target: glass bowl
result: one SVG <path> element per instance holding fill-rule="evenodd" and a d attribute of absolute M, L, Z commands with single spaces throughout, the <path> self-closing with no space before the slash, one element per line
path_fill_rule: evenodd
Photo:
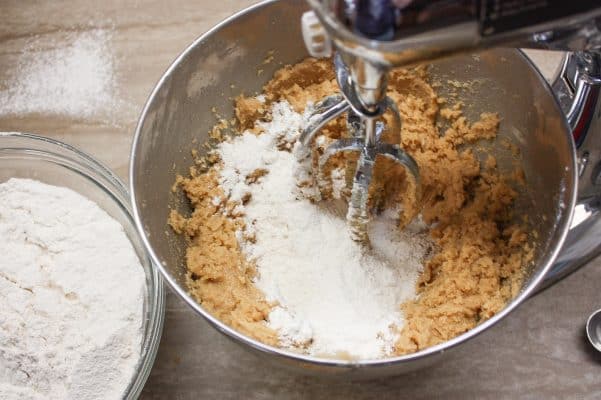
<path fill-rule="evenodd" d="M 137 399 L 142 390 L 153 365 L 161 337 L 165 308 L 165 294 L 161 278 L 149 257 L 136 230 L 132 216 L 129 195 L 126 188 L 119 178 L 106 167 L 88 155 L 66 144 L 47 138 L 31 134 L 19 133 L 0 133 L 0 183 L 13 177 L 34 179 L 48 184 L 70 188 L 96 203 L 123 226 L 125 232 L 132 244 L 144 269 L 146 277 L 146 293 L 144 303 L 143 338 L 140 358 L 135 372 L 124 394 L 122 399 Z"/>

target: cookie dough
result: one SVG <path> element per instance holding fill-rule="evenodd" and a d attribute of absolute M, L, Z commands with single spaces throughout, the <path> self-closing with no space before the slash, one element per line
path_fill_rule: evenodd
<path fill-rule="evenodd" d="M 228 216 L 217 212 L 219 205 L 226 199 L 218 184 L 218 175 L 213 168 L 205 173 L 187 178 L 179 178 L 177 184 L 181 186 L 194 208 L 192 215 L 188 218 L 184 218 L 175 211 L 171 212 L 169 223 L 177 233 L 184 234 L 191 242 L 186 252 L 187 278 L 189 291 L 210 313 L 228 325 L 245 334 L 271 345 L 278 345 L 277 333 L 265 325 L 265 321 L 272 306 L 266 301 L 263 295 L 253 284 L 252 280 L 256 273 L 255 267 L 246 260 L 240 249 L 236 236 L 236 231 L 242 221 L 235 217 L 235 209 L 230 206 Z"/>
<path fill-rule="evenodd" d="M 445 106 L 444 100 L 439 98 L 428 80 L 427 67 L 406 70 L 400 68 L 390 74 L 388 95 L 397 103 L 402 119 L 402 147 L 414 157 L 420 169 L 422 192 L 419 211 L 424 221 L 431 226 L 430 235 L 436 247 L 425 264 L 417 285 L 418 298 L 400 305 L 406 320 L 394 349 L 396 355 L 411 353 L 448 340 L 469 330 L 498 312 L 518 293 L 533 255 L 533 247 L 528 241 L 527 226 L 514 221 L 520 220 L 513 206 L 517 194 L 514 188 L 521 182 L 499 174 L 494 157 L 490 156 L 481 164 L 470 146 L 479 141 L 495 139 L 500 120 L 495 112 L 482 113 L 478 121 L 471 122 L 463 116 L 461 103 Z M 191 202 L 195 211 L 186 219 L 174 211 L 170 219 L 171 227 L 189 238 L 186 258 L 190 292 L 210 313 L 241 332 L 270 345 L 278 345 L 278 335 L 264 323 L 272 306 L 252 283 L 256 272 L 241 252 L 235 232 L 242 219 L 236 216 L 235 204 L 229 204 L 217 183 L 217 167 L 210 165 L 205 172 L 178 179 L 177 183 Z M 255 122 L 266 118 L 270 103 L 286 99 L 297 112 L 302 112 L 306 105 L 338 91 L 330 60 L 308 59 L 298 64 L 281 68 L 264 88 L 262 101 L 241 96 L 235 101 L 238 130 L 250 129 L 257 134 L 261 133 Z M 382 162 L 374 171 L 375 185 L 380 193 L 381 208 L 403 202 L 405 209 L 417 205 L 403 196 L 407 188 L 403 169 Z M 323 128 L 323 137 L 313 145 L 313 165 L 328 143 L 347 134 L 345 118 L 340 117 Z M 324 197 L 332 196 L 330 171 L 354 168 L 354 160 L 340 156 L 333 160 L 320 181 L 304 183 L 319 186 Z M 223 203 L 228 211 L 227 215 L 217 214 L 218 205 Z M 256 179 L 264 172 L 258 171 L 248 179 Z M 443 132 L 439 120 L 447 121 Z M 390 116 L 385 115 L 387 122 L 392 123 Z"/>

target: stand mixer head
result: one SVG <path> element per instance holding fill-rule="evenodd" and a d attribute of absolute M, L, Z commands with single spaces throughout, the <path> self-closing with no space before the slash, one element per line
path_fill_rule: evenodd
<path fill-rule="evenodd" d="M 369 189 L 377 156 L 381 155 L 394 161 L 405 169 L 411 191 L 408 195 L 415 202 L 419 201 L 419 170 L 413 158 L 400 147 L 400 123 L 394 124 L 393 143 L 382 143 L 381 134 L 386 127 L 379 120 L 387 110 L 400 122 L 400 116 L 394 104 L 386 95 L 388 69 L 398 66 L 407 66 L 462 52 L 502 45 L 563 50 L 582 51 L 572 59 L 585 71 L 599 71 L 601 43 L 601 7 L 597 1 L 582 1 L 571 4 L 556 0 L 541 2 L 522 1 L 444 0 L 427 1 L 419 0 L 307 0 L 315 12 L 305 14 L 302 19 L 305 42 L 312 56 L 330 56 L 332 46 L 336 50 L 334 65 L 341 94 L 326 98 L 317 104 L 301 137 L 301 143 L 307 147 L 325 124 L 346 112 L 351 137 L 338 140 L 328 147 L 318 163 L 322 168 L 330 157 L 341 152 L 355 152 L 359 153 L 347 216 L 352 238 L 367 243 L 367 224 L 369 220 Z M 415 207 L 403 211 L 401 226 L 410 221 L 416 212 Z"/>

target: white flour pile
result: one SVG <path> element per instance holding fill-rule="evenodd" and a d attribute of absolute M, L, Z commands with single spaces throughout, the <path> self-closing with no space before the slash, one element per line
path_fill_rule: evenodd
<path fill-rule="evenodd" d="M 145 275 L 135 252 L 121 226 L 94 203 L 71 190 L 22 179 L 12 179 L 0 185 L 0 399 L 71 399 L 75 400 L 120 399 L 133 375 L 140 356 L 141 347 Z"/>
<path fill-rule="evenodd" d="M 0 92 L 0 115 L 37 114 L 52 114 L 85 119 L 92 117 L 112 118 L 114 111 L 121 107 L 123 102 L 118 100 L 116 94 L 116 83 L 114 71 L 114 59 L 110 47 L 110 32 L 105 30 L 92 30 L 67 37 L 67 46 L 40 50 L 41 44 L 34 42 L 20 55 L 18 65 L 14 68 L 5 85 L 6 89 Z"/>
<path fill-rule="evenodd" d="M 278 331 L 283 344 L 292 349 L 299 349 L 312 355 L 348 357 L 366 359 L 379 358 L 389 353 L 403 323 L 403 317 L 399 307 L 401 303 L 415 296 L 415 283 L 421 268 L 422 261 L 429 244 L 425 234 L 417 231 L 399 231 L 390 215 L 385 215 L 373 222 L 370 231 L 373 251 L 369 252 L 350 239 L 344 215 L 310 202 L 297 186 L 298 176 L 306 176 L 309 167 L 307 161 L 301 164 L 293 153 L 298 153 L 298 142 L 293 152 L 279 151 L 276 146 L 280 141 L 294 142 L 303 124 L 303 117 L 293 111 L 285 101 L 274 105 L 272 111 L 273 121 L 263 124 L 264 133 L 258 136 L 247 132 L 229 142 L 220 143 L 218 151 L 223 162 L 220 183 L 231 200 L 240 200 L 248 192 L 252 197 L 242 209 L 247 225 L 256 235 L 256 242 L 243 241 L 242 231 L 239 240 L 246 255 L 256 261 L 259 276 L 256 283 L 269 300 L 279 302 L 269 316 L 269 325 Z M 256 169 L 264 169 L 269 172 L 256 183 L 247 184 L 244 178 Z"/>

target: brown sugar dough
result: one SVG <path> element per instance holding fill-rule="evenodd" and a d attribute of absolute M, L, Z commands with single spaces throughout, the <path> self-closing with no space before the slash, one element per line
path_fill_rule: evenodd
<path fill-rule="evenodd" d="M 191 240 L 186 252 L 187 277 L 189 291 L 205 309 L 228 325 L 249 336 L 271 345 L 277 345 L 278 341 L 277 333 L 266 325 L 265 321 L 271 309 L 271 305 L 266 301 L 261 291 L 255 287 L 252 281 L 256 273 L 255 267 L 247 261 L 240 249 L 236 236 L 236 231 L 242 223 L 240 219 L 233 219 L 217 212 L 222 204 L 215 205 L 214 198 L 225 200 L 225 196 L 218 184 L 218 176 L 214 168 L 207 173 L 188 178 L 180 179 L 179 183 L 195 210 L 189 218 L 184 218 L 175 211 L 171 212 L 170 224 L 177 233 L 185 234 Z"/>
<path fill-rule="evenodd" d="M 467 144 L 495 138 L 500 120 L 496 113 L 483 113 L 479 121 L 471 122 L 463 116 L 460 103 L 450 106 L 438 98 L 428 79 L 427 69 L 423 67 L 410 70 L 395 70 L 390 74 L 388 95 L 397 103 L 402 119 L 402 147 L 413 156 L 419 166 L 422 192 L 420 213 L 426 223 L 434 224 L 429 233 L 436 246 L 417 283 L 418 298 L 400 305 L 406 320 L 394 349 L 396 355 L 414 352 L 450 339 L 472 328 L 501 310 L 520 290 L 527 265 L 532 260 L 533 250 L 528 241 L 525 226 L 514 223 L 513 204 L 516 194 L 506 178 L 498 174 L 494 157 L 489 157 L 482 166 Z M 227 324 L 256 339 L 269 344 L 278 344 L 277 333 L 267 327 L 265 322 L 272 307 L 252 282 L 256 270 L 245 260 L 234 234 L 242 220 L 220 214 L 219 207 L 234 208 L 231 204 L 215 206 L 211 200 L 217 195 L 227 203 L 217 183 L 217 168 L 213 167 L 206 173 L 179 181 L 194 208 L 192 217 L 184 218 L 174 212 L 170 221 L 174 229 L 187 235 L 191 241 L 186 256 L 190 291 L 207 310 Z M 251 98 L 240 97 L 235 101 L 238 126 L 260 134 L 255 123 L 258 119 L 269 118 L 266 111 L 274 101 L 287 100 L 298 113 L 308 104 L 338 91 L 330 61 L 308 59 L 300 63 L 280 69 L 264 88 L 265 104 Z M 402 201 L 405 192 L 404 170 L 381 166 L 374 171 L 374 184 L 382 194 L 382 208 Z M 339 117 L 324 127 L 322 144 L 314 143 L 312 149 L 313 167 L 328 142 L 346 135 L 345 117 Z M 324 175 L 335 168 L 344 168 L 348 178 L 354 171 L 354 156 L 336 156 Z M 328 188 L 328 183 L 316 182 L 316 172 L 311 181 L 301 183 Z M 448 127 L 442 133 L 437 123 L 438 117 L 448 121 Z M 262 171 L 247 179 L 259 179 Z M 390 116 L 385 115 L 386 122 L 391 123 Z M 391 138 L 385 133 L 384 139 L 390 142 Z"/>
<path fill-rule="evenodd" d="M 267 110 L 265 108 L 263 103 L 254 97 L 246 97 L 241 95 L 235 98 L 235 113 L 240 131 L 253 128 L 255 121 L 264 116 Z"/>

